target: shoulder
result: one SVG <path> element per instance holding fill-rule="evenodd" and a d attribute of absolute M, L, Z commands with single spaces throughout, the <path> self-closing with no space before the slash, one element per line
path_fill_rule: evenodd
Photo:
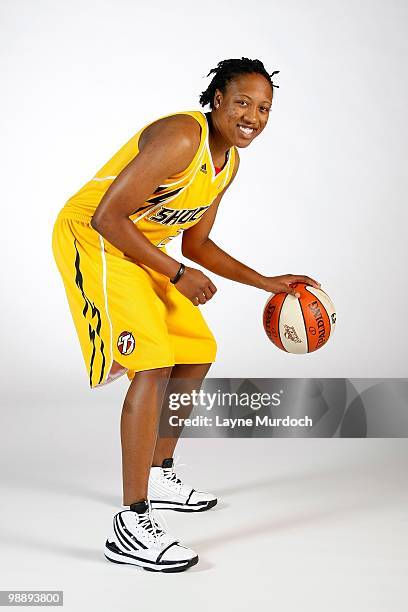
<path fill-rule="evenodd" d="M 201 139 L 201 127 L 199 123 L 194 117 L 187 114 L 178 114 L 158 119 L 144 128 L 140 135 L 138 145 L 139 153 L 137 157 L 145 159 L 148 164 L 157 164 L 166 169 L 168 176 L 178 175 L 186 170 L 192 162 L 199 148 Z"/>
<path fill-rule="evenodd" d="M 139 140 L 139 150 L 143 150 L 144 147 L 152 143 L 162 146 L 171 146 L 172 150 L 177 151 L 195 154 L 200 144 L 201 136 L 201 127 L 199 123 L 193 116 L 186 114 L 176 114 L 156 120 L 144 129 L 141 134 Z"/>

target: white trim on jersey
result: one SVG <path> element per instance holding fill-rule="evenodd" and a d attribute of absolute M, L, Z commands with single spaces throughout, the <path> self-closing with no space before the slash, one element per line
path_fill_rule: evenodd
<path fill-rule="evenodd" d="M 224 172 L 228 169 L 230 165 L 231 155 L 228 151 L 228 159 L 223 168 L 217 174 L 215 168 L 213 161 L 209 144 L 209 126 L 207 116 L 203 112 L 207 125 L 206 141 L 205 142 L 212 170 L 212 183 Z M 226 178 L 222 186 L 222 190 L 225 186 L 226 182 Z M 228 172 L 226 172 L 225 177 L 228 177 Z"/>

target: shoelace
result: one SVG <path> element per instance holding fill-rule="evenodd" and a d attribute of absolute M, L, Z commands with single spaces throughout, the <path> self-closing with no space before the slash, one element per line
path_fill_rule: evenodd
<path fill-rule="evenodd" d="M 156 542 L 160 539 L 161 536 L 165 534 L 159 523 L 155 517 L 149 499 L 148 504 L 148 509 L 143 515 L 139 515 L 139 525 L 147 531 L 151 535 L 155 538 Z"/>
<path fill-rule="evenodd" d="M 182 481 L 177 476 L 173 468 L 163 468 L 164 477 L 169 480 L 170 480 L 176 484 L 182 485 Z"/>
<path fill-rule="evenodd" d="M 182 483 L 181 479 L 177 477 L 175 470 L 176 466 L 180 467 L 186 465 L 179 462 L 179 457 L 175 455 L 173 466 L 168 468 L 163 468 L 164 477 L 169 480 L 181 486 L 183 484 Z"/>

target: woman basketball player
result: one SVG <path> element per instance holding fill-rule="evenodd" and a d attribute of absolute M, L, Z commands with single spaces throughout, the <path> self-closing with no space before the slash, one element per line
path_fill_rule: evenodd
<path fill-rule="evenodd" d="M 57 218 L 53 235 L 53 250 L 64 284 L 86 364 L 91 388 L 105 384 L 126 372 L 131 382 L 124 401 L 121 422 L 124 509 L 114 516 L 112 530 L 105 544 L 105 556 L 113 562 L 133 564 L 152 571 L 181 572 L 198 562 L 197 554 L 170 537 L 155 519 L 152 508 L 170 508 L 183 511 L 204 511 L 218 503 L 216 497 L 183 484 L 174 471 L 173 454 L 178 438 L 158 437 L 161 410 L 166 401 L 166 389 L 169 379 L 180 379 L 183 392 L 190 392 L 201 384 L 215 358 L 216 343 L 197 306 L 205 304 L 217 292 L 214 283 L 200 270 L 189 267 L 166 254 L 165 243 L 182 233 L 182 254 L 217 275 L 275 293 L 284 292 L 295 294 L 292 284 L 298 281 L 319 286 L 313 279 L 302 275 L 264 276 L 238 261 L 219 248 L 209 237 L 221 199 L 237 173 L 239 163 L 238 148 L 245 148 L 262 132 L 267 124 L 273 96 L 273 82 L 261 61 L 242 58 L 221 61 L 208 75 L 214 75 L 208 89 L 201 94 L 200 104 L 210 106 L 210 112 L 190 111 L 163 117 L 145 127 L 132 137 L 82 189 L 69 199 Z"/>

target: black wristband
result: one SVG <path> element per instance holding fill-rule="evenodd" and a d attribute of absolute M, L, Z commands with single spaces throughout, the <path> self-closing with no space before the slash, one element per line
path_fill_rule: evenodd
<path fill-rule="evenodd" d="M 183 263 L 182 264 L 181 262 L 180 267 L 177 273 L 174 277 L 175 278 L 170 279 L 170 281 L 172 284 L 176 284 L 180 279 L 183 275 L 185 271 L 185 267 Z"/>

